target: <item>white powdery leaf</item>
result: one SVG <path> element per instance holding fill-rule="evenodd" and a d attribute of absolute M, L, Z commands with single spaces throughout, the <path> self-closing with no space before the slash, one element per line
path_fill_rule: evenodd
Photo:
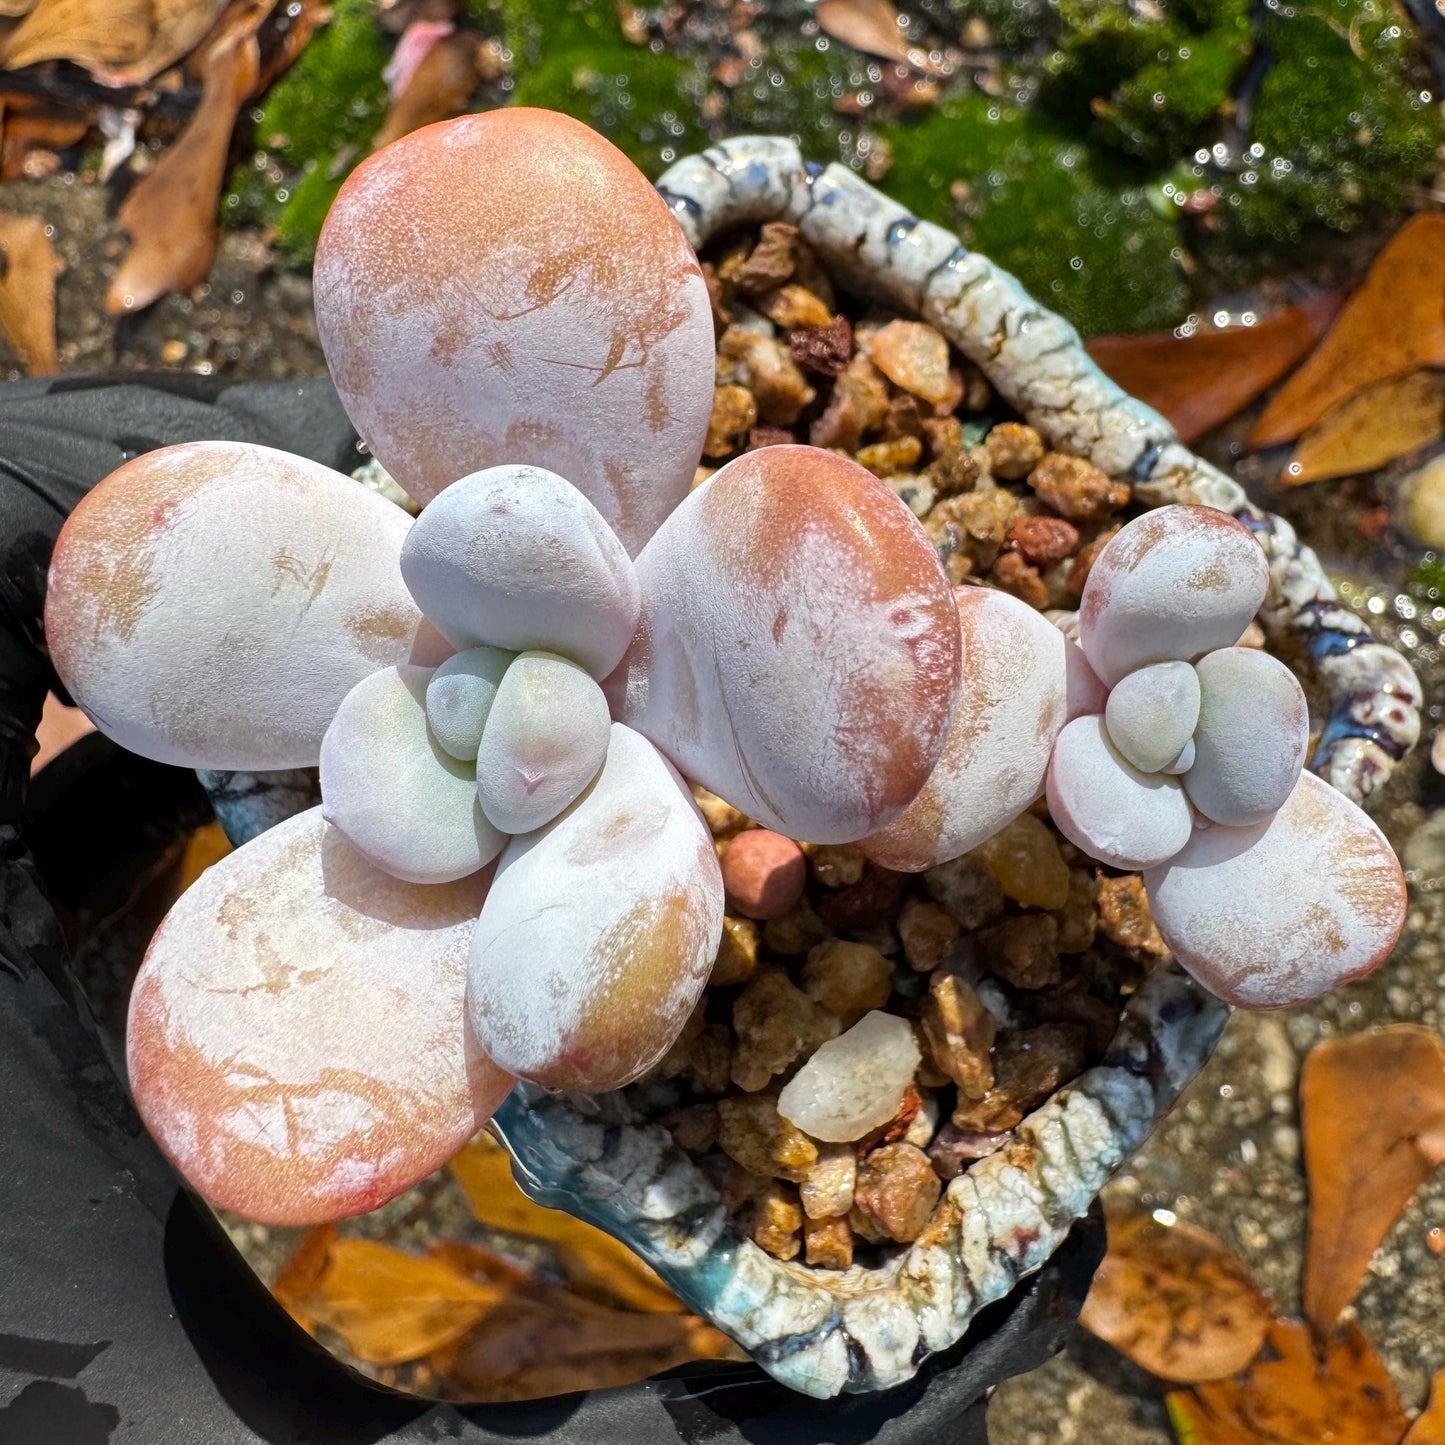
<path fill-rule="evenodd" d="M 366 677 L 347 695 L 325 736 L 321 750 L 321 786 L 325 816 L 374 864 L 397 878 L 417 883 L 445 883 L 475 872 L 499 855 L 507 839 L 486 818 L 477 799 L 474 767 L 449 755 L 430 734 L 425 713 L 429 670 L 403 665 Z"/>
<path fill-rule="evenodd" d="M 490 1062 L 467 1026 L 464 1009 L 465 959 L 472 927 L 486 895 L 486 874 L 435 887 L 406 884 L 375 869 L 312 809 L 278 825 L 208 869 L 174 906 L 151 943 L 132 995 L 127 1033 L 127 1071 L 140 1114 L 168 1157 L 206 1199 L 249 1217 L 275 1224 L 312 1224 L 374 1209 L 441 1165 L 485 1122 L 514 1081 Z"/>
<path fill-rule="evenodd" d="M 501 466 L 469 475 L 449 486 L 424 509 L 402 548 L 401 571 L 410 591 L 429 620 L 459 649 L 483 644 L 515 652 L 540 649 L 567 655 L 600 679 L 617 665 L 633 636 L 640 604 L 637 576 L 622 543 L 583 493 L 561 477 L 535 466 Z"/>
<path fill-rule="evenodd" d="M 601 135 L 565 116 L 528 107 L 465 116 L 418 130 L 363 161 L 345 183 L 322 228 L 315 265 L 315 313 L 327 363 L 349 415 L 381 464 L 421 503 L 479 467 L 525 462 L 564 475 L 587 496 L 634 555 L 687 492 L 705 439 L 712 399 L 714 324 L 700 267 L 669 207 L 631 162 Z"/>
<path fill-rule="evenodd" d="M 165 763 L 209 768 L 271 770 L 316 765 L 323 734 L 346 693 L 366 675 L 404 659 L 421 618 L 402 582 L 397 560 L 412 520 L 400 509 L 323 466 L 270 448 L 229 442 L 201 442 L 149 451 L 110 474 L 79 503 L 62 529 L 51 560 L 46 607 L 46 633 L 52 661 L 70 693 L 103 732 L 128 749 Z"/>
<path fill-rule="evenodd" d="M 911 1026 L 904 1018 L 874 1010 L 836 1039 L 823 1043 L 783 1089 L 778 1098 L 778 1112 L 810 1137 L 833 1143 L 852 1142 L 894 1118 L 922 1058 Z"/>
<path fill-rule="evenodd" d="M 1156 662 L 1193 659 L 1206 652 L 1236 643 L 1258 610 L 1268 590 L 1270 571 L 1262 549 L 1243 525 L 1224 512 L 1208 507 L 1173 505 L 1152 510 L 1129 522 L 1108 542 L 1093 564 L 1084 588 L 1079 615 L 1079 639 L 1098 677 L 1110 688 L 1135 669 Z"/>
<path fill-rule="evenodd" d="M 1127 675 L 1110 691 L 1104 715 L 1110 740 L 1129 762 L 1145 773 L 1165 770 L 1176 761 L 1192 738 L 1200 710 L 1200 681 L 1192 664 L 1177 661 L 1149 665 Z"/>
<path fill-rule="evenodd" d="M 1193 806 L 1214 822 L 1237 827 L 1261 821 L 1276 811 L 1290 795 L 1303 769 L 1309 742 L 1308 707 L 1302 686 L 1289 668 L 1273 656 L 1258 649 L 1231 647 L 1211 652 L 1196 665 L 1201 691 L 1199 721 L 1194 735 L 1195 759 L 1181 780 Z"/>
<path fill-rule="evenodd" d="M 538 831 L 510 841 L 473 937 L 468 972 L 468 1012 L 483 1047 L 510 1071 L 549 1087 L 592 1092 L 619 1088 L 650 1068 L 670 1047 L 703 991 L 721 938 L 723 910 L 721 871 L 711 837 L 683 781 L 646 739 L 621 724 L 612 724 L 606 762 L 594 785 L 566 813 Z"/>
<path fill-rule="evenodd" d="M 1303 1003 L 1374 969 L 1392 950 L 1405 920 L 1406 886 L 1399 863 L 1380 829 L 1354 804 L 1314 774 L 1302 773 L 1284 806 L 1267 821 L 1243 828 L 1217 826 L 1198 830 L 1174 860 L 1143 875 L 1153 918 L 1174 954 L 1203 984 L 1229 1003 L 1246 1008 L 1278 1008 Z"/>
<path fill-rule="evenodd" d="M 606 700 L 598 684 L 578 664 L 546 652 L 523 652 L 506 671 L 491 708 L 476 759 L 476 789 L 485 815 L 499 830 L 511 834 L 529 833 L 551 821 L 577 798 L 598 773 L 608 752 L 610 721 Z"/>
<path fill-rule="evenodd" d="M 898 814 L 926 782 L 944 744 L 958 684 L 960 645 L 956 606 L 934 551 L 917 520 L 890 490 L 856 463 L 818 448 L 783 446 L 760 449 L 730 462 L 685 500 L 637 560 L 644 605 L 628 657 L 606 684 L 615 715 L 651 739 L 686 774 L 754 818 L 789 837 L 818 842 L 851 842 L 878 830 Z"/>
<path fill-rule="evenodd" d="M 436 664 L 426 690 L 426 717 L 433 734 L 448 754 L 460 761 L 474 764 L 485 726 L 502 678 L 516 655 L 498 648 L 478 647 L 451 654 Z"/>
<path fill-rule="evenodd" d="M 1174 856 L 1188 841 L 1193 827 L 1191 808 L 1178 780 L 1161 774 L 1144 774 L 1127 761 L 1111 743 L 1102 716 L 1086 716 L 1068 723 L 1059 735 L 1049 769 L 1046 790 L 1049 812 L 1057 827 L 1081 849 L 1110 866 L 1130 870 L 1151 866 Z"/>

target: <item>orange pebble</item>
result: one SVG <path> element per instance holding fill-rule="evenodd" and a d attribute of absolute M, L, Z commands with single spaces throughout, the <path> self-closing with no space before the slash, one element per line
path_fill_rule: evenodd
<path fill-rule="evenodd" d="M 791 909 L 802 896 L 806 880 L 806 863 L 803 853 L 795 842 L 771 830 L 753 829 L 739 834 L 732 840 L 722 858 L 722 873 L 726 896 L 730 910 L 756 920 L 776 918 Z"/>

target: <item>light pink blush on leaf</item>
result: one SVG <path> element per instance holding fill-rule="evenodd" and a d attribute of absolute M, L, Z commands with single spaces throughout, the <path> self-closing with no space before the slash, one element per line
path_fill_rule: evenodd
<path fill-rule="evenodd" d="M 1305 1002 L 1372 970 L 1390 954 L 1405 920 L 1406 888 L 1400 865 L 1383 834 L 1364 812 L 1316 775 L 1304 771 L 1284 806 L 1268 821 L 1241 828 L 1218 826 L 1197 830 L 1185 848 L 1168 863 L 1143 874 L 1154 920 L 1177 959 L 1217 996 L 1241 1008 L 1277 1008 Z"/>
<path fill-rule="evenodd" d="M 787 837 L 821 843 L 854 841 L 882 828 L 910 802 L 929 778 L 947 735 L 959 679 L 960 640 L 956 604 L 928 537 L 904 504 L 864 468 L 829 451 L 792 445 L 758 449 L 727 464 L 685 500 L 637 560 L 643 609 L 631 650 L 607 684 L 614 715 L 651 739 L 686 775 Z"/>
<path fill-rule="evenodd" d="M 312 809 L 275 827 L 206 871 L 173 908 L 153 940 L 132 994 L 126 1046 L 131 1087 L 145 1124 L 180 1171 L 212 1203 L 271 1224 L 311 1224 L 369 1211 L 409 1187 L 444 1162 L 486 1121 L 514 1081 L 489 1061 L 468 1028 L 463 1003 L 468 938 L 487 891 L 486 874 L 448 885 L 417 887 L 377 871 Z"/>
<path fill-rule="evenodd" d="M 411 520 L 401 509 L 322 466 L 266 447 L 205 441 L 148 452 L 109 475 L 79 503 L 62 530 L 50 562 L 45 631 L 52 659 L 66 688 L 102 731 L 127 749 L 162 762 L 208 768 L 269 770 L 316 765 L 323 734 L 342 699 L 361 678 L 404 659 L 422 617 L 403 586 L 398 560 Z"/>

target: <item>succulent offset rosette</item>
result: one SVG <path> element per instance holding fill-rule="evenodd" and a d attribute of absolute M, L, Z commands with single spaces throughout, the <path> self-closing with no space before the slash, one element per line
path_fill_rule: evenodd
<path fill-rule="evenodd" d="M 323 803 L 239 848 L 187 891 L 156 934 L 132 995 L 127 1059 L 138 1108 L 168 1155 L 209 1199 L 261 1220 L 308 1223 L 374 1208 L 444 1162 L 489 1116 L 518 1075 L 552 1087 L 606 1091 L 639 1076 L 669 1048 L 705 986 L 723 923 L 720 865 L 682 773 L 793 836 L 841 843 L 878 830 L 917 794 L 939 758 L 961 683 L 961 641 L 948 584 L 921 526 L 884 485 L 853 461 L 806 447 L 775 447 L 741 457 L 689 495 L 712 397 L 713 328 L 702 272 L 668 208 L 617 150 L 575 121 L 542 112 L 509 109 L 425 129 L 370 159 L 346 184 L 323 233 L 316 268 L 317 319 L 339 392 L 373 453 L 425 508 L 417 520 L 324 467 L 260 447 L 217 442 L 169 448 L 134 459 L 95 488 L 65 525 L 52 564 L 45 626 L 59 676 L 101 729 L 127 747 L 172 764 L 257 771 L 320 764 Z"/>

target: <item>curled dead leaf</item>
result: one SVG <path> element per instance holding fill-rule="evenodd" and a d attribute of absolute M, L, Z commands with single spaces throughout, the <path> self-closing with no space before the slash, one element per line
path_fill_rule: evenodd
<path fill-rule="evenodd" d="M 889 0 L 820 0 L 815 13 L 819 26 L 829 36 L 862 52 L 934 73 L 939 69 L 919 47 L 910 45 L 898 11 Z"/>
<path fill-rule="evenodd" d="M 479 81 L 478 60 L 482 43 L 479 37 L 469 32 L 456 32 L 438 39 L 430 47 L 391 106 L 373 142 L 373 149 L 377 150 L 423 126 L 461 114 Z"/>
<path fill-rule="evenodd" d="M 1273 1315 L 1272 1303 L 1255 1285 L 1245 1267 L 1214 1234 L 1186 1223 L 1160 1224 L 1148 1213 L 1125 1214 L 1111 1209 L 1108 1214 L 1108 1252 L 1097 1273 L 1080 1317 L 1081 1324 L 1160 1379 L 1182 1382 L 1219 1380 L 1246 1367 L 1259 1351 Z"/>
<path fill-rule="evenodd" d="M 29 375 L 49 375 L 57 372 L 55 316 L 55 278 L 63 268 L 46 232 L 45 222 L 34 216 L 0 214 L 0 328 Z"/>
<path fill-rule="evenodd" d="M 1261 447 L 1296 439 L 1349 397 L 1371 385 L 1422 367 L 1445 367 L 1445 213 L 1421 212 L 1409 218 L 1379 253 L 1362 285 L 1351 295 L 1317 349 L 1274 396 L 1249 437 L 1249 446 Z"/>
<path fill-rule="evenodd" d="M 0 179 L 11 180 L 25 175 L 27 161 L 35 150 L 55 152 L 80 144 L 90 127 L 92 117 L 87 113 L 77 114 L 74 109 L 52 104 L 41 98 L 14 92 L 0 94 Z"/>
<path fill-rule="evenodd" d="M 1164 414 L 1186 445 L 1234 415 L 1308 354 L 1339 309 L 1340 297 L 1331 291 L 1281 310 L 1252 325 L 1200 329 L 1185 337 L 1169 332 L 1095 337 L 1086 344 L 1091 357 L 1118 385 Z"/>
<path fill-rule="evenodd" d="M 1423 1412 L 1416 1418 L 1401 1445 L 1445 1445 L 1445 1371 L 1440 1371 L 1433 1379 L 1429 1399 Z"/>
<path fill-rule="evenodd" d="M 1301 1122 L 1310 1199 L 1309 1232 L 1303 1283 L 1304 1313 L 1318 1336 L 1325 1336 L 1356 1293 L 1373 1254 L 1419 1186 L 1445 1158 L 1445 1042 L 1427 1028 L 1403 1024 L 1318 1045 L 1305 1059 L 1300 1082 Z"/>
<path fill-rule="evenodd" d="M 1445 435 L 1445 370 L 1422 368 L 1380 381 L 1352 395 L 1302 436 L 1279 480 L 1287 487 L 1328 478 L 1367 472 Z"/>

